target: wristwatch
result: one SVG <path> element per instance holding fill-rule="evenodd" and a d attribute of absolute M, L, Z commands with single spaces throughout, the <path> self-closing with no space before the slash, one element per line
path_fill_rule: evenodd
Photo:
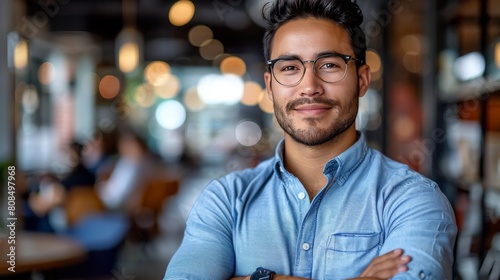
<path fill-rule="evenodd" d="M 274 275 L 276 274 L 275 272 L 268 269 L 266 269 L 262 267 L 258 267 L 254 273 L 251 276 L 250 280 L 272 280 Z"/>

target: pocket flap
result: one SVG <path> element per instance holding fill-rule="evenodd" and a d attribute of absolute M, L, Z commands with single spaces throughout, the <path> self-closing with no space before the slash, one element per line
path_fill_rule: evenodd
<path fill-rule="evenodd" d="M 349 252 L 356 252 L 367 251 L 371 249 L 380 244 L 380 233 L 337 233 L 332 235 L 331 235 L 328 242 L 327 249 L 336 251 Z"/>

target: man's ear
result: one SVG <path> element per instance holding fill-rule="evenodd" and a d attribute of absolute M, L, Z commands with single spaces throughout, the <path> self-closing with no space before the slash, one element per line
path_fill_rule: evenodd
<path fill-rule="evenodd" d="M 359 86 L 358 84 L 359 90 L 359 97 L 362 97 L 366 93 L 369 88 L 371 79 L 371 74 L 369 65 L 365 64 L 361 66 L 360 66 L 358 70 L 358 80 Z"/>
<path fill-rule="evenodd" d="M 271 84 L 272 76 L 270 72 L 265 72 L 264 74 L 264 78 L 267 96 L 269 100 L 273 101 L 272 88 Z"/>

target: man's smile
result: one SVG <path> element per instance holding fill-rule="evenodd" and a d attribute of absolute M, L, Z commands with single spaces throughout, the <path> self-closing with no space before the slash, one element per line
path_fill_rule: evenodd
<path fill-rule="evenodd" d="M 332 106 L 320 103 L 315 103 L 313 104 L 307 104 L 299 105 L 293 108 L 293 110 L 298 112 L 309 116 L 313 116 L 325 113 L 327 111 L 332 108 Z"/>

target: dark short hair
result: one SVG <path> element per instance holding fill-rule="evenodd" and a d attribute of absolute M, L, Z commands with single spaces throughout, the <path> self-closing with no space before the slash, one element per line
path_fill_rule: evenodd
<path fill-rule="evenodd" d="M 360 26 L 363 20 L 363 15 L 361 10 L 355 0 L 276 0 L 273 4 L 269 3 L 264 6 L 263 11 L 264 19 L 267 25 L 263 40 L 264 54 L 266 61 L 270 59 L 271 48 L 273 39 L 277 29 L 290 20 L 307 18 L 311 17 L 314 18 L 330 20 L 345 28 L 350 37 L 353 50 L 356 58 L 364 62 L 366 54 L 366 37 Z"/>

